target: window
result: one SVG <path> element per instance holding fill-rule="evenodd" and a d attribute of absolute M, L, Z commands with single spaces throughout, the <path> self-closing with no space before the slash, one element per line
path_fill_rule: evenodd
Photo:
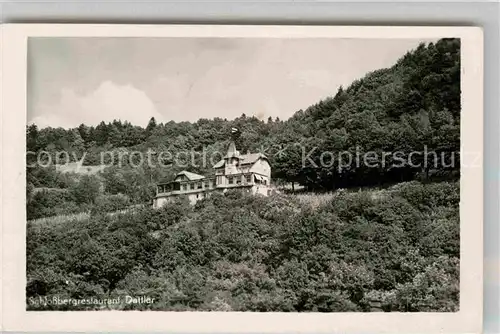
<path fill-rule="evenodd" d="M 238 176 L 236 179 L 236 183 L 239 184 L 241 184 L 242 183 L 243 175 L 242 176 Z"/>
<path fill-rule="evenodd" d="M 182 190 L 185 191 L 187 190 L 187 185 L 185 184 L 182 185 Z"/>
<path fill-rule="evenodd" d="M 210 181 L 205 181 L 204 187 L 207 189 L 210 187 Z"/>
<path fill-rule="evenodd" d="M 233 184 L 234 182 L 234 180 L 232 176 L 228 177 L 228 182 L 229 184 Z"/>
<path fill-rule="evenodd" d="M 199 189 L 202 189 L 202 182 L 199 182 L 197 185 L 198 190 Z"/>
<path fill-rule="evenodd" d="M 189 189 L 191 190 L 195 189 L 195 185 L 192 183 L 189 184 Z"/>
<path fill-rule="evenodd" d="M 266 180 L 265 177 L 264 177 L 260 175 L 255 175 L 254 177 L 256 185 L 257 184 L 266 184 Z"/>
<path fill-rule="evenodd" d="M 246 175 L 246 181 L 247 183 L 251 183 L 251 175 Z"/>

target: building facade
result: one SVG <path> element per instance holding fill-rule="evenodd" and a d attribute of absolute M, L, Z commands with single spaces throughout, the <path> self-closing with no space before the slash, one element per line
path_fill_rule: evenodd
<path fill-rule="evenodd" d="M 214 174 L 209 176 L 205 176 L 185 171 L 178 173 L 173 181 L 166 182 L 162 182 L 157 185 L 157 192 L 152 205 L 157 208 L 161 207 L 173 199 L 180 196 L 186 196 L 192 205 L 215 191 L 225 192 L 229 189 L 244 189 L 253 194 L 269 195 L 271 188 L 271 167 L 267 158 L 264 154 L 258 153 L 252 153 L 241 155 L 236 148 L 234 141 L 232 141 L 224 158 L 213 166 Z"/>

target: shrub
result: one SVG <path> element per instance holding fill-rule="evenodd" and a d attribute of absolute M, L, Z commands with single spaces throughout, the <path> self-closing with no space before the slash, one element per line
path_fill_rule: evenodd
<path fill-rule="evenodd" d="M 69 209 L 70 213 L 74 212 L 71 194 L 67 190 L 46 188 L 36 191 L 27 202 L 27 216 L 28 220 L 36 219 L 44 217 L 53 216 L 64 212 L 64 208 Z"/>
<path fill-rule="evenodd" d="M 118 211 L 126 208 L 130 205 L 130 201 L 127 196 L 120 194 L 115 195 L 99 195 L 96 199 L 95 203 L 92 208 L 92 213 L 94 214 L 112 212 Z"/>
<path fill-rule="evenodd" d="M 59 216 L 60 222 L 52 218 L 44 222 L 35 221 L 28 223 L 27 267 L 30 295 L 123 296 L 143 293 L 157 300 L 151 305 L 116 305 L 117 309 L 241 311 L 319 312 L 368 311 L 450 311 L 458 309 L 459 241 L 458 183 L 425 184 L 409 182 L 378 192 L 373 197 L 373 190 L 342 191 L 315 205 L 305 205 L 303 200 L 291 195 L 253 196 L 237 191 L 214 195 L 191 207 L 186 200 L 179 199 L 159 209 L 140 207 L 109 214 L 129 203 L 125 195 L 101 195 L 97 198 L 92 215 L 75 218 Z M 60 208 L 64 205 L 60 197 L 63 193 L 53 194 Z M 72 283 L 68 285 L 60 281 L 69 278 Z"/>

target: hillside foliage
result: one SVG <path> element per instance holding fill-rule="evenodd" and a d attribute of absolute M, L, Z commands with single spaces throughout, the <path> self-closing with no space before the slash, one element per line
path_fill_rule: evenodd
<path fill-rule="evenodd" d="M 96 212 L 90 216 L 57 224 L 28 222 L 27 297 L 36 299 L 40 296 L 67 298 L 92 298 L 100 299 L 144 295 L 156 298 L 153 304 L 79 305 L 28 305 L 30 309 L 144 309 L 167 310 L 318 312 L 367 311 L 454 311 L 458 309 L 459 289 L 459 182 L 426 184 L 411 182 L 397 185 L 374 197 L 370 191 L 342 192 L 319 205 L 309 205 L 291 195 L 278 195 L 268 198 L 235 191 L 224 194 L 216 194 L 193 207 L 182 200 L 158 210 L 148 207 L 112 215 Z"/>
<path fill-rule="evenodd" d="M 211 163 L 202 164 L 203 153 L 225 152 L 232 128 L 239 128 L 241 133 L 236 146 L 242 152 L 263 152 L 270 159 L 273 180 L 303 185 L 308 189 L 325 191 L 342 188 L 377 185 L 420 179 L 425 180 L 455 178 L 459 175 L 460 121 L 460 39 L 442 39 L 435 43 L 422 44 L 399 59 L 394 66 L 369 73 L 346 88 L 340 87 L 332 96 L 296 113 L 286 121 L 271 118 L 264 120 L 244 115 L 233 120 L 221 119 L 199 119 L 196 123 L 182 122 L 157 123 L 154 117 L 145 129 L 119 120 L 94 126 L 81 125 L 74 129 L 51 128 L 38 129 L 34 123 L 27 127 L 27 150 L 34 153 L 45 151 L 52 155 L 52 163 L 67 157 L 71 161 L 81 161 L 83 165 L 116 164 L 105 173 L 106 192 L 111 194 L 124 193 L 135 203 L 148 200 L 155 183 L 162 179 L 171 177 L 183 169 L 202 174 L 211 173 Z M 65 188 L 68 182 L 54 168 L 32 167 L 28 169 L 28 182 L 32 187 Z M 380 160 L 376 166 L 346 160 L 347 155 L 354 157 L 368 152 L 380 156 L 385 152 L 399 153 L 387 157 L 383 164 Z M 194 162 L 180 167 L 178 161 L 164 161 L 159 152 L 167 152 L 174 157 L 181 152 L 193 152 Z M 138 157 L 126 155 L 134 151 L 151 153 L 152 166 L 143 164 L 136 168 Z M 36 159 L 36 154 L 29 154 L 28 163 Z M 320 155 L 325 152 L 332 153 L 325 159 Z"/>
<path fill-rule="evenodd" d="M 460 39 L 442 39 L 435 43 L 423 44 L 401 57 L 394 66 L 369 73 L 345 88 L 341 87 L 328 98 L 295 113 L 287 120 L 255 118 L 244 115 L 233 120 L 217 118 L 186 122 L 157 123 L 153 118 L 145 128 L 118 120 L 93 126 L 82 125 L 72 129 L 27 127 L 27 175 L 27 304 L 29 310 L 119 309 L 161 310 L 320 312 L 366 311 L 457 311 L 459 298 L 459 233 L 460 113 Z M 235 191 L 213 195 L 191 206 L 183 199 L 158 210 L 151 207 L 156 183 L 184 169 L 201 174 L 211 173 L 211 165 L 202 165 L 203 153 L 226 152 L 231 128 L 238 128 L 241 134 L 236 143 L 239 151 L 263 152 L 271 160 L 273 184 L 285 183 L 301 187 L 302 193 L 278 193 L 269 197 L 253 196 Z M 153 304 L 81 305 L 44 305 L 29 302 L 44 297 L 105 299 L 139 295 L 156 298 Z M 109 165 L 92 173 L 79 173 L 52 166 L 43 167 L 34 163 L 41 151 L 48 153 L 53 162 L 66 157 L 85 166 Z M 346 160 L 346 156 L 368 153 L 401 152 L 399 156 L 390 155 L 385 163 L 374 167 Z M 162 160 L 158 152 L 175 154 L 185 151 L 194 152 L 196 163 L 186 167 Z M 153 165 L 136 165 L 133 155 L 123 166 L 116 162 L 116 157 L 134 151 L 152 153 Z M 325 164 L 323 152 L 346 154 Z M 436 163 L 426 164 L 426 159 L 443 155 Z"/>

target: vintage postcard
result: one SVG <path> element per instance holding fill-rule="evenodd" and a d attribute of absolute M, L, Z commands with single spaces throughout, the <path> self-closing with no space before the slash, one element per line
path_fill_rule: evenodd
<path fill-rule="evenodd" d="M 2 27 L 2 163 L 3 171 L 2 314 L 4 331 L 126 331 L 295 333 L 404 332 L 480 333 L 482 321 L 482 120 L 483 45 L 480 27 L 219 26 L 215 25 L 55 25 L 15 24 Z"/>

